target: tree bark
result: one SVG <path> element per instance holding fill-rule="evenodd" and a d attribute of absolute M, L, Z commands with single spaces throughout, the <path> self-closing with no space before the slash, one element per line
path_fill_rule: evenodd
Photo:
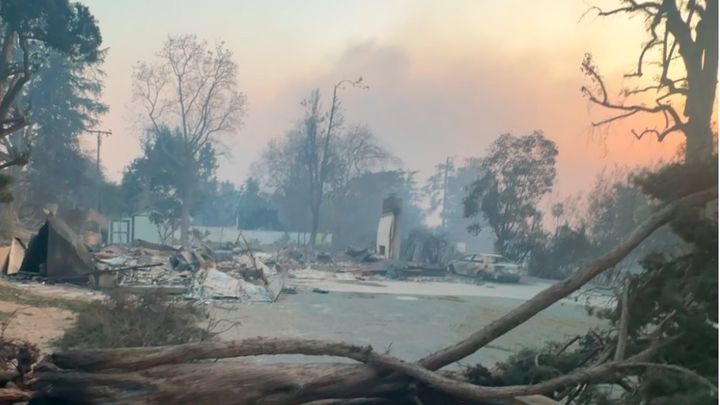
<path fill-rule="evenodd" d="M 180 238 L 181 245 L 184 247 L 188 246 L 189 239 L 190 217 L 190 203 L 191 195 L 189 187 L 185 187 L 182 193 L 181 202 L 182 205 L 181 210 L 181 224 L 180 229 L 181 233 Z"/>
<path fill-rule="evenodd" d="M 74 369 L 86 371 L 97 371 L 110 369 L 139 370 L 166 364 L 173 364 L 201 360 L 270 354 L 328 355 L 348 358 L 363 362 L 368 361 L 368 354 L 372 351 L 372 347 L 305 339 L 282 339 L 258 337 L 237 341 L 215 342 L 205 342 L 168 346 L 66 351 L 52 354 L 51 359 L 52 363 L 64 369 Z"/>
<path fill-rule="evenodd" d="M 684 132 L 686 136 L 686 162 L 708 162 L 713 157 L 713 139 L 712 116 L 715 105 L 715 100 L 717 85 L 718 63 L 718 0 L 708 0 L 706 4 L 706 8 L 695 29 L 696 33 L 694 42 L 691 35 L 690 28 L 682 19 L 674 4 L 663 5 L 668 13 L 667 22 L 668 28 L 678 40 L 679 51 L 683 59 L 687 75 L 687 96 L 685 102 L 684 114 L 688 119 L 684 127 Z"/>
<path fill-rule="evenodd" d="M 259 403 L 271 405 L 280 404 L 286 405 L 303 403 L 325 399 L 366 397 L 366 390 L 362 386 L 340 392 L 335 389 L 336 384 L 323 384 L 322 381 L 336 381 L 357 365 L 324 363 L 318 364 L 258 364 L 254 362 L 224 361 L 213 363 L 189 363 L 158 366 L 140 371 L 96 373 L 59 371 L 38 373 L 32 388 L 36 391 L 36 396 L 69 400 L 83 400 L 84 403 L 183 404 L 250 404 Z"/>
<path fill-rule="evenodd" d="M 189 246 L 190 221 L 190 215 L 193 193 L 195 189 L 196 182 L 195 163 L 196 158 L 194 153 L 191 150 L 185 153 L 184 169 L 182 169 L 185 174 L 181 180 L 185 184 L 181 184 L 180 196 L 181 200 L 181 221 L 180 228 L 181 232 L 180 239 L 181 244 L 184 248 Z"/>
<path fill-rule="evenodd" d="M 714 142 L 711 127 L 708 125 L 696 124 L 693 120 L 686 125 L 686 149 L 685 158 L 686 162 L 707 162 L 711 160 L 714 149 Z"/>
<path fill-rule="evenodd" d="M 320 216 L 322 200 L 322 195 L 315 201 L 313 201 L 311 209 L 311 225 L 310 240 L 309 245 L 313 250 L 316 246 L 317 235 L 319 228 Z M 322 183 L 318 186 L 322 187 Z M 322 191 L 319 192 L 322 194 Z"/>
<path fill-rule="evenodd" d="M 399 375 L 386 374 L 372 387 L 347 378 L 354 375 L 360 366 L 345 364 L 262 364 L 240 361 L 228 361 L 209 363 L 188 363 L 193 360 L 261 354 L 295 353 L 349 357 L 366 363 L 374 368 L 392 370 L 411 377 L 439 391 L 464 400 L 483 401 L 546 393 L 584 382 L 601 381 L 619 370 L 630 368 L 623 362 L 613 362 L 576 371 L 538 384 L 497 387 L 478 386 L 440 374 L 365 347 L 298 339 L 250 339 L 243 341 L 220 343 L 199 343 L 160 348 L 114 349 L 52 356 L 56 366 L 81 366 L 82 371 L 68 369 L 38 372 L 32 387 L 41 396 L 56 396 L 63 399 L 82 398 L 93 403 L 128 401 L 135 403 L 197 403 L 234 404 L 238 403 L 295 404 L 327 399 L 366 398 L 382 392 L 384 397 L 400 399 L 407 395 L 415 395 L 406 383 L 398 382 Z M 629 364 L 645 361 L 657 350 L 657 345 L 627 360 Z M 174 364 L 184 359 L 186 363 Z"/>

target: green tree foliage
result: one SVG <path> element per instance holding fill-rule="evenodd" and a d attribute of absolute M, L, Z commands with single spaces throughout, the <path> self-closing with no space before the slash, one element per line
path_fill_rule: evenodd
<path fill-rule="evenodd" d="M 565 224 L 558 227 L 550 238 L 543 238 L 537 241 L 529 257 L 528 270 L 530 275 L 543 278 L 554 279 L 565 278 L 578 268 L 593 252 L 593 247 L 584 228 L 575 229 L 569 225 Z"/>
<path fill-rule="evenodd" d="M 660 201 L 646 194 L 636 183 L 636 179 L 650 174 L 649 169 L 641 169 L 630 172 L 620 169 L 605 170 L 598 175 L 594 186 L 587 196 L 584 207 L 581 211 L 572 212 L 571 201 L 553 205 L 552 212 L 555 222 L 555 229 L 543 238 L 538 238 L 529 257 L 528 270 L 531 275 L 557 279 L 566 277 L 585 262 L 606 253 L 616 246 L 617 242 L 625 237 L 658 208 Z M 651 252 L 674 249 L 684 243 L 667 228 L 661 228 L 645 240 L 616 266 L 598 278 L 599 282 L 612 284 L 629 272 L 636 273 L 642 269 L 638 261 Z"/>
<path fill-rule="evenodd" d="M 718 375 L 718 262 L 717 201 L 713 201 L 704 207 L 681 207 L 669 227 L 677 239 L 672 248 L 658 244 L 647 246 L 639 271 L 625 272 L 623 281 L 627 283 L 627 344 L 623 359 L 627 359 L 653 345 L 659 349 L 645 362 L 652 365 L 628 369 L 621 373 L 600 377 L 588 384 L 549 394 L 557 399 L 573 397 L 574 403 L 587 404 L 610 403 L 633 404 L 708 404 L 717 402 L 717 388 L 708 387 L 708 381 L 716 386 Z M 619 301 L 617 307 L 593 312 L 610 323 L 604 330 L 592 331 L 574 344 L 552 343 L 517 353 L 496 367 L 492 375 L 481 367 L 472 368 L 467 375 L 476 383 L 486 385 L 512 385 L 536 383 L 569 373 L 575 369 L 612 361 L 618 344 L 623 303 Z M 635 187 L 663 205 L 689 194 L 716 186 L 718 179 L 717 160 L 710 163 L 683 164 L 673 163 L 655 171 L 646 171 L 634 177 Z M 608 385 L 616 385 L 614 395 L 607 397 Z"/>
<path fill-rule="evenodd" d="M 154 222 L 166 228 L 178 228 L 181 215 L 182 201 L 181 196 L 189 190 L 207 190 L 206 183 L 198 183 L 202 180 L 212 184 L 217 166 L 215 151 L 212 144 L 208 143 L 199 151 L 197 159 L 186 159 L 185 142 L 180 132 L 161 126 L 158 132 L 153 132 L 145 141 L 143 147 L 143 156 L 134 160 L 125 171 L 122 182 L 124 199 L 130 212 L 150 212 Z M 206 194 L 201 192 L 191 194 L 194 199 L 193 204 L 197 207 L 201 207 L 201 203 Z M 193 173 L 191 178 L 186 177 L 188 172 Z"/>
<path fill-rule="evenodd" d="M 29 156 L 28 142 L 20 135 L 11 140 L 6 137 L 28 126 L 31 122 L 28 114 L 31 104 L 21 101 L 21 97 L 27 85 L 46 64 L 49 58 L 56 53 L 79 65 L 97 62 L 101 57 L 100 45 L 102 40 L 99 29 L 93 16 L 85 6 L 65 0 L 39 0 L 35 1 L 15 0 L 1 0 L 0 5 L 0 42 L 2 50 L 0 57 L 0 137 L 6 150 L 0 153 L 0 168 L 27 164 Z M 0 189 L 6 200 L 10 198 L 6 188 Z M 7 177 L 7 173 L 0 173 L 0 177 Z M 3 182 L 6 187 L 9 181 L 5 178 Z"/>
<path fill-rule="evenodd" d="M 261 192 L 258 181 L 251 177 L 238 189 L 234 184 L 226 181 L 222 182 L 214 181 L 208 182 L 205 187 L 203 200 L 197 208 L 196 223 L 208 226 L 236 227 L 247 230 L 262 229 L 270 230 L 281 229 L 277 216 L 277 211 L 267 196 Z"/>
<path fill-rule="evenodd" d="M 260 185 L 258 181 L 251 177 L 243 184 L 239 191 L 239 198 L 237 206 L 237 224 L 240 229 L 261 229 L 276 230 L 280 229 L 280 225 L 278 217 L 278 210 L 274 208 L 268 196 L 260 190 Z"/>
<path fill-rule="evenodd" d="M 194 217 L 195 223 L 207 226 L 212 226 L 231 227 L 235 226 L 240 196 L 240 191 L 231 183 L 214 180 L 206 183 L 202 190 L 197 190 L 203 194 L 202 201 L 196 206 L 195 210 L 197 214 Z"/>
<path fill-rule="evenodd" d="M 77 320 L 58 341 L 58 345 L 64 349 L 114 348 L 119 347 L 141 347 L 179 344 L 206 340 L 214 336 L 211 330 L 200 328 L 197 323 L 208 316 L 199 307 L 190 303 L 172 299 L 168 296 L 155 291 L 132 295 L 119 288 L 109 292 L 108 297 L 81 308 L 78 312 Z"/>
<path fill-rule="evenodd" d="M 255 163 L 253 170 L 263 186 L 269 190 L 273 204 L 277 207 L 280 222 L 285 230 L 294 231 L 308 231 L 310 227 L 310 197 L 308 191 L 309 180 L 304 170 L 300 152 L 302 145 L 302 138 L 297 132 L 293 131 L 280 138 L 270 140 L 263 152 L 259 161 Z"/>
<path fill-rule="evenodd" d="M 480 364 L 465 369 L 465 375 L 469 381 L 475 384 L 487 386 L 529 385 L 538 383 L 567 374 L 596 360 L 598 351 L 602 349 L 601 343 L 598 339 L 604 338 L 605 333 L 600 331 L 593 331 L 587 335 L 574 337 L 570 342 L 548 342 L 538 348 L 526 348 L 514 353 L 506 360 L 495 365 L 492 372 Z M 545 394 L 558 400 L 568 401 L 560 403 L 589 404 L 607 404 L 607 397 L 604 391 L 592 385 L 583 385 Z"/>
<path fill-rule="evenodd" d="M 686 368 L 712 381 L 717 381 L 718 335 L 718 262 L 717 201 L 704 208 L 685 208 L 671 224 L 671 229 L 685 244 L 672 250 L 660 250 L 646 256 L 642 263 L 643 272 L 630 278 L 630 301 L 629 346 L 643 348 L 647 343 L 643 340 L 645 331 L 651 326 L 660 324 L 664 325 L 662 338 L 673 339 L 672 344 L 665 345 L 656 357 L 658 361 Z M 711 163 L 671 164 L 654 173 L 648 173 L 638 179 L 638 183 L 647 194 L 664 202 L 717 185 L 718 177 L 716 157 Z M 636 392 L 628 394 L 628 403 L 681 403 L 696 404 L 718 401 L 697 379 L 664 370 L 650 370 L 640 376 L 639 388 Z M 612 322 L 618 322 L 618 313 L 610 315 Z"/>
<path fill-rule="evenodd" d="M 20 0 L 3 0 L 0 4 L 0 17 L 4 25 L 9 29 L 5 32 L 13 33 L 17 36 L 18 46 L 22 47 L 25 40 L 30 47 L 36 47 L 29 58 L 35 61 L 44 50 L 48 48 L 56 50 L 79 62 L 94 62 L 98 59 L 101 40 L 100 32 L 95 20 L 87 7 L 79 3 L 72 3 L 66 0 L 36 0 L 31 2 Z"/>
<path fill-rule="evenodd" d="M 552 190 L 556 175 L 555 160 L 558 153 L 555 143 L 547 138 L 539 131 L 525 136 L 502 135 L 495 140 L 480 164 L 482 176 L 471 184 L 464 202 L 464 212 L 466 217 L 483 217 L 496 236 L 495 247 L 497 252 L 515 260 L 524 260 L 531 250 L 536 239 L 542 235 L 542 214 L 538 207 L 540 200 Z M 481 225 L 478 221 L 468 229 L 479 233 Z"/>
<path fill-rule="evenodd" d="M 588 195 L 587 222 L 587 229 L 593 248 L 588 254 L 598 256 L 612 249 L 619 241 L 633 230 L 646 218 L 661 205 L 662 201 L 644 192 L 642 188 L 637 184 L 637 179 L 646 177 L 652 173 L 649 169 L 640 169 L 629 173 L 618 172 L 613 174 L 605 172 L 599 175 L 594 188 Z M 640 270 L 639 261 L 646 255 L 654 251 L 671 251 L 684 243 L 669 228 L 665 227 L 658 230 L 645 240 L 619 264 L 611 271 L 603 275 L 603 279 L 609 281 L 622 276 L 627 272 L 636 272 Z"/>
<path fill-rule="evenodd" d="M 96 125 L 98 116 L 107 111 L 107 106 L 98 100 L 102 92 L 102 72 L 98 70 L 96 65 L 80 64 L 54 51 L 49 57 L 45 65 L 30 84 L 24 97 L 33 106 L 32 117 L 33 124 L 28 129 L 32 147 L 32 158 L 26 178 L 29 194 L 28 203 L 37 213 L 46 203 L 57 203 L 60 207 L 75 208 L 90 208 L 96 205 L 96 188 L 99 181 L 103 181 L 97 171 L 95 162 L 80 150 L 79 138 L 83 135 L 83 131 Z M 103 62 L 101 56 L 97 63 Z"/>

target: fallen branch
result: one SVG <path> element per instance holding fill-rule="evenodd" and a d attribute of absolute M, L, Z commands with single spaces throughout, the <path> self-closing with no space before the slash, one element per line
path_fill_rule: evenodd
<path fill-rule="evenodd" d="M 373 354 L 373 357 L 379 357 L 378 364 L 395 370 L 426 383 L 436 389 L 460 398 L 484 401 L 491 399 L 500 399 L 539 394 L 546 394 L 562 388 L 583 383 L 612 381 L 616 380 L 616 375 L 620 370 L 634 367 L 640 364 L 656 364 L 643 362 L 650 358 L 663 346 L 670 343 L 675 339 L 669 339 L 665 342 L 656 344 L 622 362 L 609 362 L 601 365 L 583 369 L 536 384 L 530 385 L 521 385 L 497 387 L 484 387 L 444 377 L 440 374 L 388 356 Z"/>
<path fill-rule="evenodd" d="M 167 364 L 176 364 L 201 360 L 263 355 L 284 354 L 324 355 L 348 358 L 367 363 L 372 348 L 368 346 L 358 346 L 345 343 L 335 343 L 304 339 L 286 339 L 257 337 L 248 339 L 222 342 L 202 342 L 169 346 L 69 351 L 51 354 L 51 362 L 61 368 L 88 371 L 98 371 L 110 369 L 140 370 Z"/>
<path fill-rule="evenodd" d="M 435 389 L 457 397 L 476 400 L 501 399 L 552 392 L 560 388 L 603 379 L 610 376 L 614 379 L 614 373 L 621 369 L 631 368 L 650 357 L 657 350 L 655 346 L 633 357 L 626 362 L 613 362 L 577 371 L 539 384 L 498 387 L 484 387 L 454 379 L 386 354 L 374 352 L 371 347 L 350 345 L 343 343 L 329 343 L 315 340 L 255 338 L 228 342 L 208 342 L 150 348 L 139 348 L 75 351 L 53 354 L 50 360 L 66 373 L 73 369 L 82 371 L 76 375 L 107 385 L 113 385 L 121 381 L 129 382 L 138 371 L 143 378 L 158 374 L 160 369 L 167 370 L 172 367 L 188 367 L 195 372 L 197 364 L 192 365 L 184 364 L 196 360 L 274 354 L 326 355 L 353 359 L 375 367 L 378 371 L 384 369 L 398 372 L 420 381 Z M 39 379 L 45 382 L 68 378 L 51 373 Z M 229 372 L 220 365 L 233 363 L 212 363 L 218 371 Z M 116 370 L 111 374 L 87 374 L 104 370 Z M 131 372 L 125 380 L 117 370 L 126 370 Z M 394 389 L 402 387 L 388 379 L 389 386 Z M 145 380 L 137 379 L 135 383 L 151 384 Z M 241 377 L 237 375 L 236 380 L 240 381 Z"/>
<path fill-rule="evenodd" d="M 601 273 L 617 264 L 645 239 L 657 229 L 671 220 L 676 214 L 679 207 L 698 206 L 717 198 L 718 188 L 713 188 L 695 193 L 677 200 L 663 207 L 648 218 L 635 229 L 619 244 L 605 255 L 593 261 L 566 279 L 547 288 L 500 318 L 492 322 L 463 341 L 436 352 L 422 359 L 419 364 L 431 370 L 435 370 L 464 358 L 528 320 L 538 313 L 574 292 Z"/>
<path fill-rule="evenodd" d="M 639 368 L 656 352 L 658 345 L 620 362 L 614 361 L 582 369 L 538 384 L 500 387 L 483 387 L 445 376 L 432 370 L 463 358 L 519 325 L 549 306 L 572 293 L 599 274 L 615 265 L 655 230 L 672 219 L 680 206 L 696 206 L 717 198 L 717 187 L 687 196 L 660 209 L 637 228 L 621 243 L 606 255 L 587 265 L 571 277 L 548 288 L 499 319 L 457 344 L 430 355 L 418 363 L 407 362 L 390 355 L 374 352 L 370 347 L 313 340 L 257 338 L 231 342 L 210 342 L 161 347 L 61 352 L 51 356 L 52 362 L 65 370 L 38 374 L 39 386 L 72 388 L 76 385 L 86 384 L 100 394 L 117 389 L 127 391 L 149 402 L 181 402 L 195 398 L 216 399 L 227 396 L 230 386 L 236 402 L 261 400 L 266 404 L 293 404 L 317 400 L 367 397 L 380 398 L 407 394 L 409 385 L 426 384 L 434 389 L 459 398 L 483 401 L 546 393 L 579 384 L 616 381 L 621 372 L 628 373 L 628 369 Z M 236 362 L 204 363 L 187 363 L 192 361 L 269 354 L 327 355 L 352 359 L 366 364 L 346 364 L 264 365 Z M 187 389 L 187 381 L 193 381 L 195 388 L 189 393 Z M 110 374 L 102 370 L 116 370 Z"/>

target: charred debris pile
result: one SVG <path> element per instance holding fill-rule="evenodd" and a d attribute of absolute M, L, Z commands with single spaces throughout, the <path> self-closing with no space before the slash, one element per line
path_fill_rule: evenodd
<path fill-rule="evenodd" d="M 295 278 L 355 280 L 434 276 L 445 276 L 445 270 L 442 266 L 390 260 L 377 254 L 373 250 L 349 248 L 339 255 L 318 251 L 309 254 L 293 246 L 287 246 L 267 253 L 253 248 L 243 239 L 234 243 L 214 244 L 194 240 L 187 248 L 137 240 L 127 244 L 114 244 L 90 247 L 86 244 L 87 238 L 77 233 L 61 218 L 50 215 L 34 235 L 27 240 L 17 237 L 12 238 L 8 246 L 0 247 L 0 268 L 4 277 L 16 281 L 36 281 L 48 283 L 71 283 L 101 289 L 122 288 L 134 293 L 150 289 L 203 301 L 222 299 L 233 299 L 245 302 L 274 302 L 283 291 L 293 293 L 296 287 L 286 287 L 286 278 Z"/>

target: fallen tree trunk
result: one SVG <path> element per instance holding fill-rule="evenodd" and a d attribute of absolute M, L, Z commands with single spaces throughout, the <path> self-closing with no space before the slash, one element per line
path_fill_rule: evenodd
<path fill-rule="evenodd" d="M 214 363 L 191 363 L 156 366 L 145 370 L 125 372 L 91 372 L 53 371 L 38 373 L 32 387 L 36 392 L 35 397 L 49 400 L 58 399 L 99 404 L 112 403 L 165 404 L 185 403 L 222 405 L 227 404 L 246 404 L 261 403 L 270 405 L 281 404 L 297 404 L 330 398 L 349 398 L 366 396 L 360 387 L 344 395 L 336 395 L 331 386 L 317 386 L 314 382 L 343 375 L 350 368 L 357 367 L 350 364 L 258 364 L 254 362 L 225 361 Z"/>
<path fill-rule="evenodd" d="M 232 403 L 294 404 L 333 399 L 365 398 L 369 401 L 380 401 L 384 398 L 411 400 L 423 384 L 456 398 L 477 401 L 514 398 L 519 396 L 551 392 L 569 386 L 601 380 L 607 376 L 616 377 L 621 370 L 631 370 L 644 359 L 636 356 L 587 368 L 534 385 L 495 387 L 482 387 L 447 377 L 433 371 L 467 356 L 531 318 L 539 312 L 575 291 L 605 270 L 613 267 L 654 231 L 672 219 L 680 207 L 701 205 L 717 197 L 717 187 L 680 199 L 660 209 L 645 221 L 609 253 L 585 266 L 574 275 L 544 290 L 507 314 L 460 342 L 430 355 L 417 363 L 409 363 L 392 356 L 375 352 L 370 347 L 296 339 L 268 339 L 258 338 L 242 341 L 193 344 L 173 347 L 125 349 L 56 353 L 51 358 L 60 371 L 39 371 L 32 389 L 39 389 L 42 395 L 66 394 L 86 390 L 87 398 L 101 398 L 97 403 L 113 398 L 141 403 L 167 403 L 184 402 L 220 404 Z M 308 364 L 300 365 L 260 364 L 240 362 L 188 363 L 192 361 L 264 354 L 296 354 L 337 356 L 352 359 L 366 364 Z"/>
<path fill-rule="evenodd" d="M 62 369 L 74 369 L 86 371 L 97 371 L 110 369 L 141 370 L 160 365 L 184 363 L 200 360 L 215 359 L 272 354 L 324 355 L 348 358 L 367 363 L 372 347 L 302 339 L 283 339 L 258 337 L 236 341 L 193 343 L 169 346 L 69 351 L 51 354 L 51 362 Z"/>
<path fill-rule="evenodd" d="M 111 397 L 98 397 L 102 393 L 111 393 L 112 398 L 154 401 L 156 397 L 169 397 L 174 395 L 172 403 L 182 394 L 173 394 L 175 388 L 169 387 L 147 391 L 162 378 L 176 377 L 181 380 L 186 379 L 194 384 L 205 384 L 198 370 L 206 370 L 208 377 L 214 379 L 222 378 L 229 384 L 244 384 L 243 381 L 264 378 L 266 373 L 273 373 L 276 379 L 269 385 L 256 385 L 254 390 L 242 395 L 237 403 L 251 403 L 256 394 L 262 393 L 263 403 L 274 404 L 294 404 L 326 399 L 340 399 L 366 397 L 375 392 L 398 395 L 406 390 L 408 380 L 396 378 L 384 381 L 391 373 L 367 365 L 339 364 L 269 365 L 234 361 L 191 363 L 195 361 L 261 355 L 284 354 L 295 354 L 342 357 L 369 364 L 376 354 L 371 347 L 300 339 L 253 338 L 239 341 L 194 343 L 172 346 L 59 352 L 49 357 L 51 367 L 56 365 L 60 370 L 37 372 L 35 388 L 41 391 L 50 386 L 56 393 L 59 387 L 66 387 L 70 390 L 62 395 L 68 396 L 82 389 L 81 395 L 100 402 L 107 401 Z M 359 381 L 377 379 L 372 388 L 358 383 Z M 202 391 L 194 390 L 198 398 L 213 398 Z M 129 389 L 117 390 L 117 386 L 126 387 L 123 382 L 128 384 Z M 81 380 L 86 381 L 83 388 L 75 383 Z"/>
<path fill-rule="evenodd" d="M 334 382 L 344 383 L 348 372 L 353 373 L 358 366 L 350 364 L 262 364 L 234 361 L 207 363 L 188 363 L 195 360 L 266 354 L 306 354 L 345 357 L 364 362 L 380 370 L 392 370 L 426 383 L 432 388 L 452 397 L 476 401 L 506 399 L 550 392 L 580 383 L 600 380 L 628 367 L 624 362 L 615 362 L 580 370 L 539 384 L 497 387 L 483 387 L 448 377 L 386 354 L 374 352 L 371 348 L 340 343 L 325 343 L 315 340 L 254 338 L 240 341 L 198 343 L 156 348 L 143 348 L 59 353 L 51 357 L 64 369 L 38 372 L 33 388 L 39 390 L 42 396 L 59 396 L 63 398 L 83 398 L 97 402 L 133 401 L 139 403 L 184 403 L 191 399 L 205 403 L 253 403 L 261 400 L 265 404 L 293 404 L 325 399 L 354 398 L 365 396 L 379 388 L 402 399 L 407 391 L 406 385 L 394 382 L 392 377 L 371 388 L 355 384 L 340 391 Z M 654 349 L 650 349 L 627 360 L 628 365 L 648 359 Z M 188 392 L 187 386 L 193 386 L 192 392 Z M 225 402 L 224 398 L 230 398 L 232 402 Z"/>

